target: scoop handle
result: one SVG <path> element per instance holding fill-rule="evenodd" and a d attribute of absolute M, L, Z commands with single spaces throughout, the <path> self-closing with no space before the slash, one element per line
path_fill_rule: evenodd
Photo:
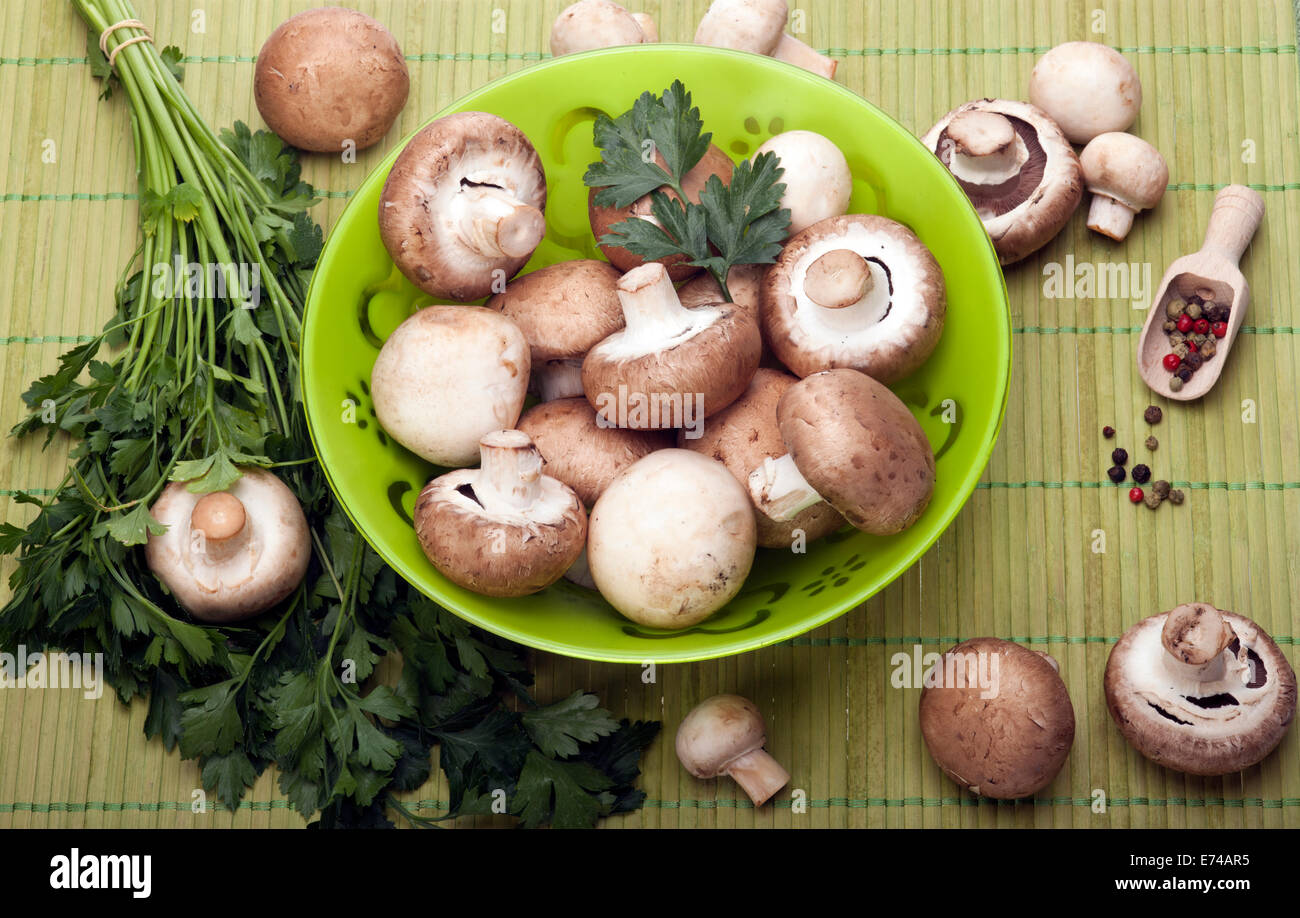
<path fill-rule="evenodd" d="M 1264 201 L 1260 194 L 1244 185 L 1228 185 L 1217 194 L 1206 232 L 1203 250 L 1214 250 L 1229 258 L 1234 264 L 1239 261 L 1261 222 L 1264 211 Z"/>

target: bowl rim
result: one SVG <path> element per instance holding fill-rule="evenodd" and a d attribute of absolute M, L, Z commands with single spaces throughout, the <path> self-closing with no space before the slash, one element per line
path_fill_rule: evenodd
<path fill-rule="evenodd" d="M 1003 321 L 996 324 L 997 341 L 1006 354 L 997 382 L 997 411 L 982 433 L 984 439 L 976 458 L 959 481 L 956 498 L 916 548 L 890 565 L 879 583 L 832 601 L 814 615 L 805 616 L 771 634 L 728 639 L 709 649 L 658 650 L 641 653 L 589 649 L 507 629 L 477 613 L 461 609 L 404 574 L 405 564 L 385 551 L 361 525 L 324 460 L 314 418 L 316 414 L 308 380 L 310 316 L 320 269 L 339 225 L 358 202 L 360 191 L 380 174 L 386 174 L 413 137 L 432 122 L 457 112 L 472 110 L 472 102 L 505 84 L 521 80 L 541 69 L 567 66 L 571 60 L 663 52 L 740 59 L 751 65 L 779 71 L 783 77 L 818 86 L 844 96 L 847 103 L 868 108 L 890 129 L 915 146 L 918 155 L 934 156 L 921 140 L 892 116 L 846 86 L 784 62 L 748 52 L 682 43 L 659 43 L 606 48 L 549 58 L 495 79 L 452 101 L 404 136 L 365 177 L 327 235 L 307 292 L 302 319 L 302 346 L 299 377 L 309 437 L 334 498 L 358 532 L 390 568 L 416 590 L 456 616 L 495 635 L 535 649 L 586 661 L 642 665 L 695 662 L 738 655 L 785 642 L 837 619 L 889 587 L 927 553 L 949 528 L 973 495 L 993 454 L 1006 416 L 1014 356 L 1009 294 L 1004 274 L 991 238 L 984 232 L 984 256 L 996 267 Z M 983 223 L 958 182 L 947 169 L 939 169 L 976 222 Z"/>

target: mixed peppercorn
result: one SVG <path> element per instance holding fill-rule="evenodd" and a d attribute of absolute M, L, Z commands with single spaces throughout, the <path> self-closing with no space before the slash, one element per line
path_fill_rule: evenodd
<path fill-rule="evenodd" d="M 1129 500 L 1134 504 L 1145 503 L 1150 509 L 1156 509 L 1165 499 L 1175 504 L 1181 504 L 1185 498 L 1182 491 L 1172 489 L 1168 481 L 1161 479 L 1152 484 L 1150 493 L 1145 492 L 1141 485 L 1147 484 L 1151 479 L 1152 472 L 1148 465 L 1139 463 L 1132 468 L 1131 473 L 1125 468 L 1130 458 L 1127 450 L 1121 447 L 1113 450 L 1111 454 L 1112 465 L 1108 470 L 1108 477 L 1116 484 L 1120 484 L 1130 475 L 1137 486 L 1130 488 Z M 1148 406 L 1143 416 L 1146 422 L 1153 425 L 1161 422 L 1163 414 L 1159 406 Z M 1153 436 L 1148 436 L 1145 441 L 1146 448 L 1153 453 L 1158 447 L 1158 440 Z M 1103 437 L 1110 440 L 1115 434 L 1115 429 L 1108 425 L 1102 428 Z"/>
<path fill-rule="evenodd" d="M 1170 382 L 1171 390 L 1178 391 L 1206 361 L 1213 359 L 1217 352 L 1217 340 L 1226 337 L 1231 308 L 1194 295 L 1187 300 L 1175 299 L 1167 304 L 1163 328 L 1170 342 L 1171 350 L 1163 359 L 1163 365 L 1173 376 Z"/>

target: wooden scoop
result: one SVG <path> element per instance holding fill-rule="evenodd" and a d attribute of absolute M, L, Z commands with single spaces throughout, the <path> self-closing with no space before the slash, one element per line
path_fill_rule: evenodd
<path fill-rule="evenodd" d="M 1171 264 L 1161 281 L 1139 341 L 1137 356 L 1139 374 L 1153 391 L 1172 400 L 1189 401 L 1204 396 L 1218 380 L 1243 321 L 1250 296 L 1249 286 L 1237 265 L 1263 217 L 1264 205 L 1261 195 L 1246 186 L 1230 184 L 1217 194 L 1201 251 L 1178 258 Z M 1216 352 L 1213 358 L 1206 360 L 1177 393 L 1168 386 L 1173 376 L 1161 363 L 1172 348 L 1164 328 L 1167 304 L 1174 299 L 1187 300 L 1191 295 L 1220 304 L 1230 304 L 1231 309 L 1226 337 L 1216 340 Z"/>

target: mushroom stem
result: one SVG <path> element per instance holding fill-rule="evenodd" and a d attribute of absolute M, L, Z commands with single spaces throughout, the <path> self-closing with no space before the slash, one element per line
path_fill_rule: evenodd
<path fill-rule="evenodd" d="M 1136 211 L 1116 199 L 1103 194 L 1094 194 L 1090 205 L 1087 223 L 1088 228 L 1117 241 L 1122 241 L 1128 234 L 1133 224 Z"/>
<path fill-rule="evenodd" d="M 762 464 L 750 473 L 748 486 L 751 497 L 758 508 L 772 520 L 782 522 L 794 519 L 799 513 L 823 500 L 799 471 L 791 455 L 786 454 L 777 459 L 765 458 Z"/>
<path fill-rule="evenodd" d="M 485 185 L 465 185 L 455 197 L 453 220 L 463 243 L 485 257 L 502 257 L 518 258 L 531 255 L 545 234 L 545 218 L 541 211 L 520 201 L 503 188 Z"/>
<path fill-rule="evenodd" d="M 1028 158 L 1028 150 L 1009 119 L 999 113 L 982 110 L 969 110 L 958 114 L 951 119 L 946 129 L 947 137 L 954 145 L 950 155 L 949 166 L 954 175 L 969 184 L 998 185 L 1016 176 Z"/>
<path fill-rule="evenodd" d="M 480 442 L 480 468 L 473 485 L 474 495 L 480 505 L 490 514 L 503 514 L 526 509 L 534 504 L 541 495 L 542 458 L 529 436 L 519 430 L 503 430 L 485 435 Z"/>
<path fill-rule="evenodd" d="M 195 547 L 201 553 L 216 562 L 228 559 L 246 543 L 248 538 L 247 515 L 242 502 L 230 492 L 213 492 L 205 495 L 197 501 L 191 512 L 190 523 L 191 533 L 197 533 L 201 540 Z"/>
<path fill-rule="evenodd" d="M 868 262 L 857 252 L 847 249 L 836 249 L 819 257 L 808 267 L 804 282 L 805 293 L 816 304 L 828 309 L 841 309 L 859 302 L 869 293 L 873 285 L 873 276 Z"/>
<path fill-rule="evenodd" d="M 783 32 L 770 56 L 774 58 L 794 65 L 829 79 L 834 77 L 838 64 L 835 60 L 821 54 L 805 43 Z"/>
<path fill-rule="evenodd" d="M 537 393 L 542 402 L 547 402 L 567 398 L 584 396 L 581 376 L 582 360 L 578 358 L 549 361 L 537 367 L 535 374 Z"/>
<path fill-rule="evenodd" d="M 664 266 L 657 262 L 650 262 L 623 275 L 616 288 L 626 321 L 627 335 L 634 339 L 649 339 L 668 340 L 683 334 L 692 326 L 694 318 L 691 311 L 682 306 L 674 286 Z"/>
<path fill-rule="evenodd" d="M 739 784 L 750 798 L 755 806 L 761 806 L 790 781 L 790 774 L 768 753 L 761 747 L 743 755 L 726 766 L 724 772 Z"/>
<path fill-rule="evenodd" d="M 1164 662 L 1168 671 L 1181 680 L 1196 682 L 1217 682 L 1224 677 L 1226 660 L 1224 653 L 1237 635 L 1214 607 L 1202 605 L 1181 606 L 1169 614 L 1162 631 L 1161 639 L 1166 652 Z"/>

